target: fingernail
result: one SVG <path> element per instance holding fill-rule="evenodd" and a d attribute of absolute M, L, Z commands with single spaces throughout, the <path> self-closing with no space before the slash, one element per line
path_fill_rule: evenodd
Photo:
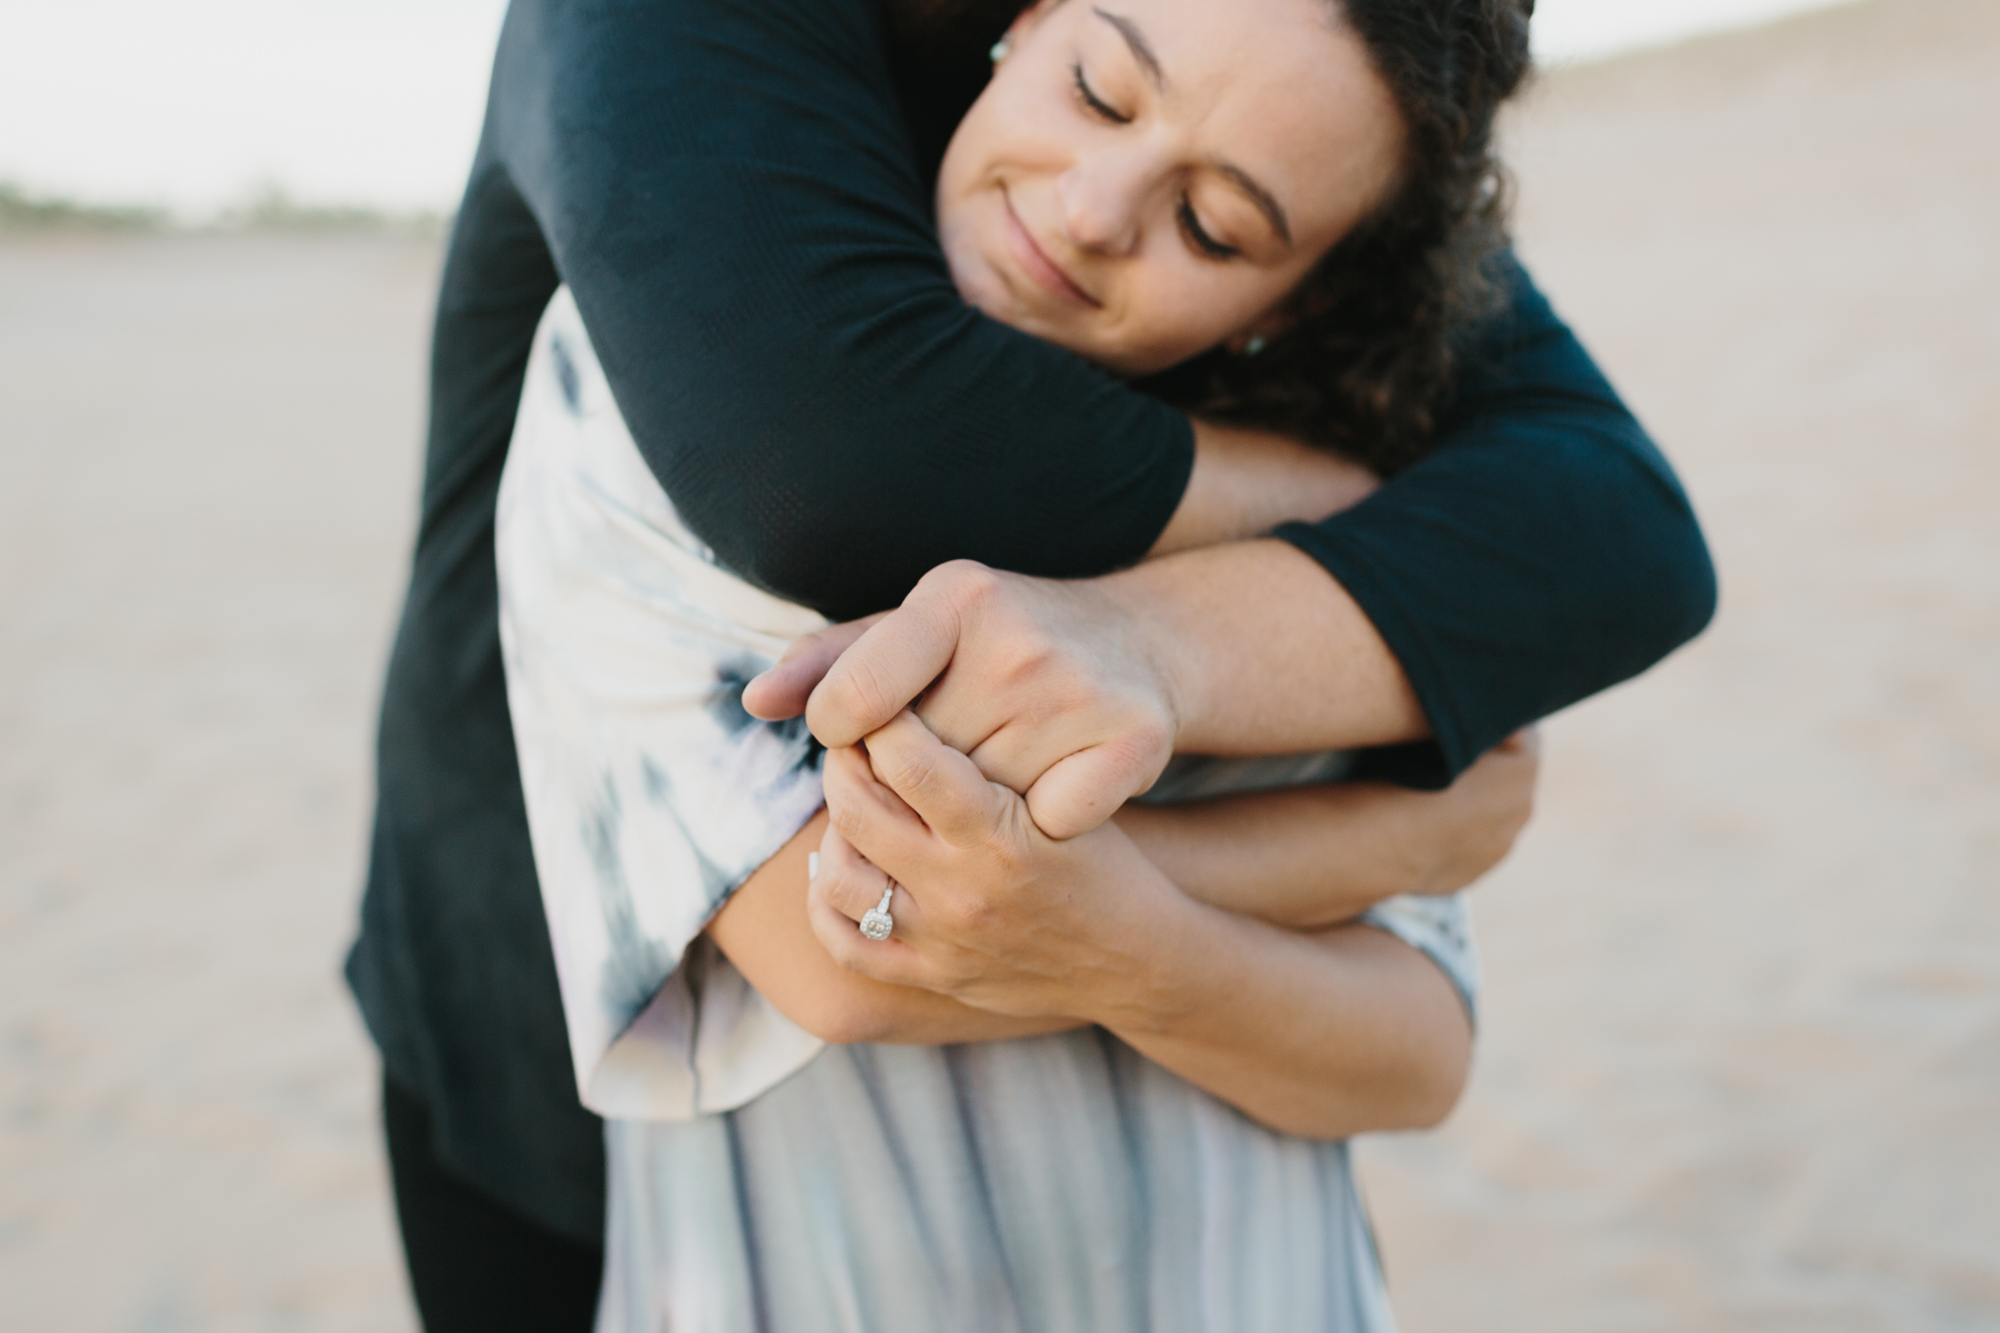
<path fill-rule="evenodd" d="M 819 853 L 811 850 L 808 857 L 808 875 L 809 883 L 818 877 Z"/>

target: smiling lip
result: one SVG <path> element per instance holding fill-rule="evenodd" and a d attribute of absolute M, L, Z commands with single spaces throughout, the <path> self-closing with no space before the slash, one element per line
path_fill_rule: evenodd
<path fill-rule="evenodd" d="M 1002 197 L 1007 219 L 1009 247 L 1017 263 L 1038 286 L 1061 298 L 1095 308 L 1101 304 L 1086 292 L 1038 246 L 1013 209 L 1010 199 L 1003 189 Z"/>

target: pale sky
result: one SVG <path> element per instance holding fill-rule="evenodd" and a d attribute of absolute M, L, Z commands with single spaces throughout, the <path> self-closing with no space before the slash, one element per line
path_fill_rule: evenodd
<path fill-rule="evenodd" d="M 35 191 L 103 202 L 159 204 L 197 219 L 274 184 L 307 201 L 443 211 L 454 205 L 474 143 L 504 0 L 0 0 L 0 178 Z M 1585 59 L 1822 6 L 1833 0 L 1540 0 L 1535 21 L 1537 52 L 1546 63 Z"/>

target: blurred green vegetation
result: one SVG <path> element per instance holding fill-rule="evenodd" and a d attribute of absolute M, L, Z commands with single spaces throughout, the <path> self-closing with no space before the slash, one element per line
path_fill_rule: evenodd
<path fill-rule="evenodd" d="M 0 230 L 114 230 L 125 231 L 162 229 L 170 223 L 165 210 L 143 207 L 111 207 L 84 204 L 64 199 L 35 196 L 10 183 L 0 182 Z"/>
<path fill-rule="evenodd" d="M 434 213 L 391 213 L 363 207 L 303 203 L 279 186 L 269 184 L 204 222 L 178 220 L 168 209 L 146 205 L 104 205 L 33 193 L 11 182 L 0 181 L 0 233 L 61 231 L 209 233 L 239 231 L 276 232 L 374 232 L 429 236 L 441 235 L 450 218 Z"/>

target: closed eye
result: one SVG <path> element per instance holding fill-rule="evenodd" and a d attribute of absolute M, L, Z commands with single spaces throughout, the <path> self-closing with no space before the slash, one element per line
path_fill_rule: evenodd
<path fill-rule="evenodd" d="M 1080 62 L 1075 62 L 1072 66 L 1073 84 L 1078 97 L 1091 112 L 1103 119 L 1115 124 L 1129 124 L 1132 118 L 1120 112 L 1098 96 L 1089 85 Z"/>
<path fill-rule="evenodd" d="M 1197 248 L 1208 257 L 1219 260 L 1234 258 L 1241 253 L 1239 249 L 1215 239 L 1202 226 L 1188 197 L 1183 195 L 1177 210 L 1178 219 L 1184 232 Z"/>

